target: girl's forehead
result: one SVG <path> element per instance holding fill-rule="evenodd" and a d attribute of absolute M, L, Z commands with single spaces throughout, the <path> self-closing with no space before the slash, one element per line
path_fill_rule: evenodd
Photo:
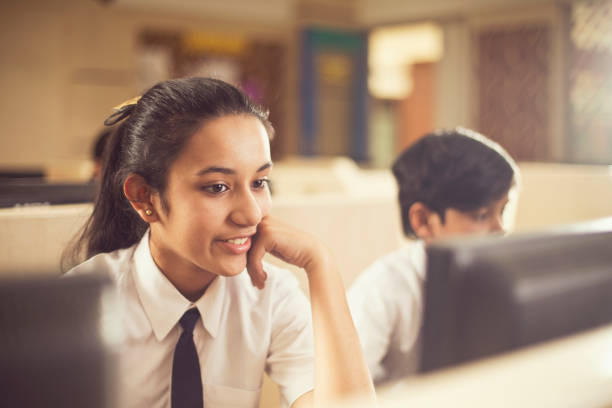
<path fill-rule="evenodd" d="M 190 167 L 207 166 L 229 166 L 242 168 L 259 167 L 265 163 L 270 162 L 270 147 L 267 132 L 260 120 L 250 115 L 231 115 L 214 119 L 203 124 L 191 137 L 177 159 L 177 164 Z"/>

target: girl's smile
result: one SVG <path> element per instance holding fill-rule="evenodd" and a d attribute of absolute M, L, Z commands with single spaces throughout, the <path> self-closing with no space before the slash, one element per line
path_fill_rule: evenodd
<path fill-rule="evenodd" d="M 250 236 L 244 236 L 246 237 L 241 237 L 224 240 L 219 240 L 220 243 L 230 252 L 237 255 L 241 255 L 247 253 L 251 246 L 251 240 Z"/>

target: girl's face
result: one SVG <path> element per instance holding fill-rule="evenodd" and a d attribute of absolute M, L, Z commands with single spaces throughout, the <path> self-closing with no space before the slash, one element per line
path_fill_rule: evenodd
<path fill-rule="evenodd" d="M 160 196 L 154 196 L 155 211 L 158 215 L 158 221 L 151 224 L 151 252 L 156 263 L 173 284 L 180 289 L 186 284 L 195 288 L 205 287 L 217 275 L 232 276 L 244 271 L 252 236 L 256 233 L 258 224 L 269 211 L 271 199 L 267 181 L 272 166 L 267 132 L 258 118 L 248 115 L 230 115 L 208 121 L 192 136 L 168 171 L 167 187 L 164 196 L 168 208 L 163 210 Z"/>

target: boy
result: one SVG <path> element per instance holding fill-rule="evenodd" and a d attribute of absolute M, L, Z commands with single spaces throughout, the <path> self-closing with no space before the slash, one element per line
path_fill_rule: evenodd
<path fill-rule="evenodd" d="M 376 383 L 400 378 L 416 372 L 418 365 L 420 329 L 422 323 L 423 287 L 425 276 L 425 244 L 434 240 L 462 235 L 504 233 L 503 212 L 511 194 L 518 182 L 519 175 L 517 165 L 500 146 L 483 136 L 467 129 L 459 129 L 427 134 L 413 144 L 397 158 L 392 168 L 399 190 L 399 201 L 404 234 L 414 242 L 376 261 L 359 276 L 348 292 L 348 298 L 354 320 L 372 377 Z"/>

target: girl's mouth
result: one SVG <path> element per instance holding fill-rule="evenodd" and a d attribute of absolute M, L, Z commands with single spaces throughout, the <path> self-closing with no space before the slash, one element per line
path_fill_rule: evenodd
<path fill-rule="evenodd" d="M 246 253 L 251 247 L 251 241 L 250 237 L 238 237 L 240 238 L 235 238 L 224 240 L 220 240 L 220 241 L 225 249 L 234 254 L 238 255 Z"/>
<path fill-rule="evenodd" d="M 242 238 L 238 238 L 226 240 L 224 241 L 232 244 L 237 245 L 241 245 L 245 243 L 249 238 L 248 237 L 244 237 Z"/>

